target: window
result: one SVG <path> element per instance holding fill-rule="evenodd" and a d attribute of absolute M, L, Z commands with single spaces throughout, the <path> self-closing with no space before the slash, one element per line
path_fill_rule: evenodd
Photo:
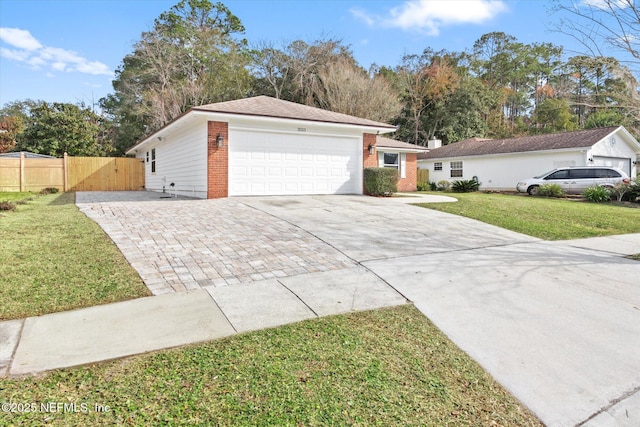
<path fill-rule="evenodd" d="M 398 174 L 399 178 L 406 178 L 406 153 L 380 152 L 379 150 L 378 155 L 378 167 L 393 168 L 398 170 Z"/>
<path fill-rule="evenodd" d="M 154 147 L 151 151 L 151 172 L 154 173 L 156 172 L 156 151 Z"/>
<path fill-rule="evenodd" d="M 463 162 L 461 161 L 454 161 L 450 163 L 451 169 L 450 177 L 454 178 L 455 177 L 463 177 Z"/>
<path fill-rule="evenodd" d="M 600 178 L 618 178 L 621 176 L 617 171 L 610 169 L 596 169 L 595 172 L 597 177 Z"/>
<path fill-rule="evenodd" d="M 149 163 L 149 153 L 147 150 L 146 155 L 146 163 Z"/>
<path fill-rule="evenodd" d="M 443 167 L 442 162 L 435 162 L 434 165 L 434 171 L 442 171 L 443 169 Z"/>
<path fill-rule="evenodd" d="M 549 175 L 545 178 L 543 179 L 547 180 L 568 179 L 569 177 L 569 170 L 559 170 Z"/>
<path fill-rule="evenodd" d="M 398 169 L 399 167 L 399 154 L 397 153 L 384 153 L 384 160 L 383 167 L 386 167 Z"/>

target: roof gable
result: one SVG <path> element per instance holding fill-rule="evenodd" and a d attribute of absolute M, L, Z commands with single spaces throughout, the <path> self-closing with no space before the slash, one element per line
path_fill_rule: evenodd
<path fill-rule="evenodd" d="M 483 140 L 475 138 L 454 143 L 432 150 L 428 153 L 419 155 L 418 159 L 427 159 L 490 155 L 539 151 L 579 148 L 589 148 L 609 135 L 623 128 L 618 126 L 559 133 L 536 135 L 505 139 L 491 140 Z"/>
<path fill-rule="evenodd" d="M 330 111 L 265 96 L 258 96 L 236 100 L 216 103 L 191 108 L 180 116 L 149 135 L 140 140 L 134 145 L 126 150 L 126 154 L 130 154 L 153 140 L 155 136 L 159 136 L 177 126 L 183 124 L 195 115 L 205 115 L 209 113 L 213 116 L 226 117 L 230 116 L 293 120 L 357 127 L 362 131 L 369 127 L 371 133 L 386 133 L 395 131 L 396 127 L 388 124 Z"/>
<path fill-rule="evenodd" d="M 266 96 L 257 96 L 249 98 L 210 104 L 192 108 L 192 110 L 240 115 L 290 119 L 341 124 L 347 124 L 380 128 L 381 127 L 395 130 L 395 126 L 383 123 L 318 108 Z"/>

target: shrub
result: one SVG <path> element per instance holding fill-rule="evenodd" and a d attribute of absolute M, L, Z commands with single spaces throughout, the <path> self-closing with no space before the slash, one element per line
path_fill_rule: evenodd
<path fill-rule="evenodd" d="M 564 197 L 566 193 L 558 184 L 544 184 L 539 187 L 537 191 L 536 196 L 548 197 L 552 197 L 557 198 Z"/>
<path fill-rule="evenodd" d="M 430 182 L 429 185 L 431 191 L 437 191 L 437 187 L 438 188 L 436 183 L 434 182 Z"/>
<path fill-rule="evenodd" d="M 364 168 L 364 181 L 366 193 L 373 196 L 388 196 L 397 191 L 398 171 L 395 169 L 387 168 L 373 167 L 373 168 Z"/>
<path fill-rule="evenodd" d="M 626 193 L 631 189 L 631 185 L 630 184 L 626 184 L 621 182 L 621 183 L 616 184 L 610 191 L 611 196 L 616 198 L 617 201 L 620 202 L 622 201 Z"/>
<path fill-rule="evenodd" d="M 630 184 L 627 192 L 623 196 L 622 200 L 640 203 L 640 175 Z"/>
<path fill-rule="evenodd" d="M 13 203 L 6 201 L 2 201 L 4 202 L 0 202 L 0 211 L 13 211 L 16 209 L 16 205 Z"/>
<path fill-rule="evenodd" d="M 448 191 L 450 188 L 450 182 L 446 180 L 442 180 L 437 183 L 436 187 L 438 191 Z"/>
<path fill-rule="evenodd" d="M 583 195 L 588 202 L 599 203 L 607 202 L 611 200 L 611 193 L 609 189 L 605 187 L 596 185 L 588 188 L 583 192 Z"/>
<path fill-rule="evenodd" d="M 431 183 L 422 182 L 418 182 L 417 185 L 417 191 L 427 191 L 431 189 Z"/>
<path fill-rule="evenodd" d="M 454 192 L 464 193 L 469 192 L 473 192 L 478 191 L 480 184 L 476 179 L 472 179 L 470 180 L 456 180 L 453 182 L 451 187 Z"/>
<path fill-rule="evenodd" d="M 59 189 L 54 187 L 49 187 L 42 189 L 40 192 L 40 194 L 46 195 L 47 194 L 54 194 L 59 192 Z"/>

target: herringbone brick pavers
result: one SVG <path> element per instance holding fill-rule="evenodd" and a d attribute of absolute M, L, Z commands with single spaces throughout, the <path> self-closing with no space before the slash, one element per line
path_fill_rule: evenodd
<path fill-rule="evenodd" d="M 153 196 L 142 192 L 140 201 L 135 201 L 135 195 L 130 195 L 123 201 L 106 193 L 77 193 L 77 204 L 82 212 L 99 224 L 116 244 L 153 294 L 188 291 L 202 287 L 241 284 L 314 272 L 336 270 L 356 266 L 355 262 L 340 252 L 311 234 L 291 224 L 232 199 L 200 200 L 149 200 Z"/>

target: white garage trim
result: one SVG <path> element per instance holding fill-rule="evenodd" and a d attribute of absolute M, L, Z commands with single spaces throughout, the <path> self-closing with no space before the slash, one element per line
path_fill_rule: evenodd
<path fill-rule="evenodd" d="M 311 134 L 302 131 L 296 132 L 270 131 L 230 127 L 229 132 L 229 196 L 258 195 L 345 194 L 362 194 L 362 139 L 356 136 Z"/>

